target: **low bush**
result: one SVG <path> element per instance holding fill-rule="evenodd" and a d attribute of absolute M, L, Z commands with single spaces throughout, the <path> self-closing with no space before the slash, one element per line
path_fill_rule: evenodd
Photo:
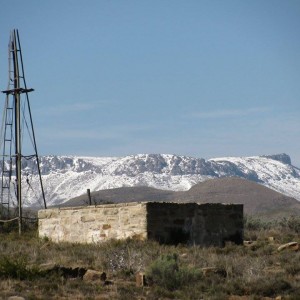
<path fill-rule="evenodd" d="M 291 285 L 287 280 L 283 278 L 278 276 L 274 276 L 267 279 L 268 280 L 263 280 L 259 279 L 249 283 L 247 287 L 250 292 L 250 294 L 267 297 L 275 297 L 281 294 L 285 293 L 291 289 Z"/>
<path fill-rule="evenodd" d="M 247 230 L 251 231 L 262 230 L 267 230 L 273 227 L 273 222 L 271 221 L 266 221 L 256 217 L 250 216 L 245 216 L 244 219 L 244 229 Z"/>
<path fill-rule="evenodd" d="M 29 231 L 20 237 L 17 232 L 0 233 L 0 299 L 5 299 L 18 293 L 26 299 L 93 299 L 101 297 L 111 299 L 147 299 L 151 300 L 160 299 L 227 299 L 231 296 L 246 296 L 250 299 L 259 299 L 281 295 L 289 299 L 300 299 L 299 263 L 300 252 L 285 251 L 277 252 L 278 246 L 284 242 L 295 241 L 300 242 L 298 230 L 298 219 L 293 217 L 270 222 L 261 221 L 253 217 L 245 221 L 245 237 L 250 237 L 253 242 L 242 245 L 228 243 L 222 248 L 179 245 L 175 246 L 163 245 L 153 241 L 125 240 L 119 241 L 113 240 L 97 244 L 54 243 L 46 239 L 39 239 L 36 231 Z M 53 266 L 59 266 L 58 270 L 65 268 L 80 268 L 97 270 L 106 272 L 110 285 L 106 285 L 102 282 L 87 281 L 80 278 L 68 278 L 59 272 L 49 271 L 53 270 Z M 137 287 L 135 281 L 135 272 L 145 272 L 149 286 Z M 206 272 L 205 268 L 217 271 Z"/>
<path fill-rule="evenodd" d="M 39 275 L 39 271 L 37 267 L 30 267 L 28 266 L 28 262 L 26 257 L 21 255 L 22 256 L 14 257 L 4 256 L 0 257 L 0 277 L 3 278 L 9 278 L 21 280 L 26 280 L 24 279 L 30 280 Z"/>
<path fill-rule="evenodd" d="M 258 231 L 276 229 L 282 232 L 283 231 L 287 231 L 291 233 L 300 233 L 300 216 L 290 215 L 292 216 L 287 217 L 283 217 L 280 219 L 272 220 L 268 220 L 262 219 L 258 217 L 252 216 L 245 216 L 244 219 L 244 229 L 248 231 Z"/>
<path fill-rule="evenodd" d="M 164 255 L 158 258 L 154 261 L 152 263 L 148 268 L 146 275 L 150 282 L 161 286 L 169 290 L 174 290 L 179 289 L 186 285 L 191 284 L 197 280 L 201 280 L 201 273 L 197 270 L 193 268 L 189 268 L 185 267 L 179 265 L 178 261 L 178 257 L 176 254 L 170 255 Z"/>
<path fill-rule="evenodd" d="M 296 233 L 300 233 L 300 217 L 298 216 L 291 216 L 283 218 L 278 222 L 281 227 L 285 229 L 289 230 Z"/>

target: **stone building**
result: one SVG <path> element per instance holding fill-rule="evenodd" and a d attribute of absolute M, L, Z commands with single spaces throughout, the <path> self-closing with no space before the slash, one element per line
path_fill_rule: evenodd
<path fill-rule="evenodd" d="M 145 239 L 153 239 L 162 243 L 171 244 L 186 243 L 184 244 L 207 246 L 223 246 L 227 240 L 239 244 L 243 242 L 243 205 L 229 204 L 166 203 L 158 202 L 132 202 L 134 203 L 111 204 L 94 206 L 65 208 L 56 208 L 44 210 L 40 210 L 38 214 L 39 222 L 39 236 L 48 238 L 55 242 L 97 243 L 112 239 L 124 239 L 128 238 Z"/>

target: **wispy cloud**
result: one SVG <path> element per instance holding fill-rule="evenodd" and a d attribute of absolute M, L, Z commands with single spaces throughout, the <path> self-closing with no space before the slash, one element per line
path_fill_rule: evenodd
<path fill-rule="evenodd" d="M 255 107 L 257 108 L 237 109 L 226 109 L 210 111 L 196 112 L 194 112 L 188 115 L 190 117 L 205 119 L 222 118 L 234 117 L 238 117 L 252 115 L 269 111 L 271 109 L 264 107 Z"/>
<path fill-rule="evenodd" d="M 99 108 L 104 105 L 108 103 L 113 103 L 113 101 L 103 100 L 99 100 L 101 101 L 89 102 L 79 102 L 57 105 L 49 107 L 45 109 L 45 107 L 37 109 L 35 109 L 35 113 L 51 115 L 52 116 L 68 113 L 85 112 L 91 111 Z"/>
<path fill-rule="evenodd" d="M 69 128 L 64 127 L 59 130 L 55 127 L 48 128 L 43 130 L 43 134 L 45 138 L 51 139 L 68 140 L 76 139 L 93 140 L 112 140 L 128 138 L 132 136 L 146 132 L 158 130 L 156 126 L 149 124 L 144 125 L 136 124 L 123 124 L 125 125 L 113 126 L 109 126 L 105 128 L 73 128 Z"/>

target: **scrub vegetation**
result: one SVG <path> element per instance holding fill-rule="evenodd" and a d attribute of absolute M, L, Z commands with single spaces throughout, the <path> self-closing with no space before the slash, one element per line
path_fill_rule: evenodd
<path fill-rule="evenodd" d="M 164 299 L 271 299 L 280 296 L 284 299 L 300 299 L 300 251 L 288 249 L 278 251 L 279 245 L 290 242 L 300 242 L 300 217 L 291 217 L 269 222 L 252 217 L 245 219 L 244 245 L 226 244 L 225 248 L 176 245 L 178 246 L 161 245 L 153 241 L 126 240 L 122 241 L 114 240 L 99 244 L 80 244 L 62 243 L 56 244 L 46 239 L 37 238 L 37 228 L 31 227 L 19 238 L 17 231 L 2 226 L 0 236 L 0 299 L 6 299 L 11 296 L 21 296 L 28 299 Z M 105 272 L 106 279 L 97 280 L 87 279 L 84 275 L 88 269 Z M 142 286 L 136 286 L 136 273 L 145 274 L 146 284 Z"/>

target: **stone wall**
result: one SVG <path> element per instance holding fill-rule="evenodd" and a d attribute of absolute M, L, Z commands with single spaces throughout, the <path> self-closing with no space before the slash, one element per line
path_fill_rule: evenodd
<path fill-rule="evenodd" d="M 223 246 L 226 241 L 231 241 L 237 243 L 242 243 L 243 237 L 243 205 L 237 205 L 182 203 L 172 203 L 145 202 L 141 203 L 131 203 L 69 208 L 60 208 L 44 210 L 39 211 L 39 233 L 40 237 L 46 236 L 55 242 L 65 241 L 72 242 L 88 243 L 105 241 L 112 238 L 119 239 L 131 238 L 146 239 L 154 239 L 162 243 L 173 244 L 183 243 L 200 245 L 205 246 Z"/>
<path fill-rule="evenodd" d="M 229 204 L 206 204 L 188 203 L 184 204 L 168 203 L 152 203 L 148 202 L 147 207 L 148 216 L 147 218 L 148 238 L 152 238 L 163 243 L 172 244 L 185 243 L 194 245 L 211 246 L 224 246 L 226 241 L 231 241 L 240 245 L 243 241 L 243 205 Z"/>
<path fill-rule="evenodd" d="M 119 204 L 95 206 L 67 208 L 58 208 L 38 211 L 39 227 L 39 236 L 42 237 L 46 236 L 55 242 L 65 241 L 69 242 L 88 243 L 99 242 L 114 238 L 115 239 L 124 239 L 129 237 L 134 238 L 147 239 L 146 208 L 146 203 L 128 203 L 124 204 Z"/>

